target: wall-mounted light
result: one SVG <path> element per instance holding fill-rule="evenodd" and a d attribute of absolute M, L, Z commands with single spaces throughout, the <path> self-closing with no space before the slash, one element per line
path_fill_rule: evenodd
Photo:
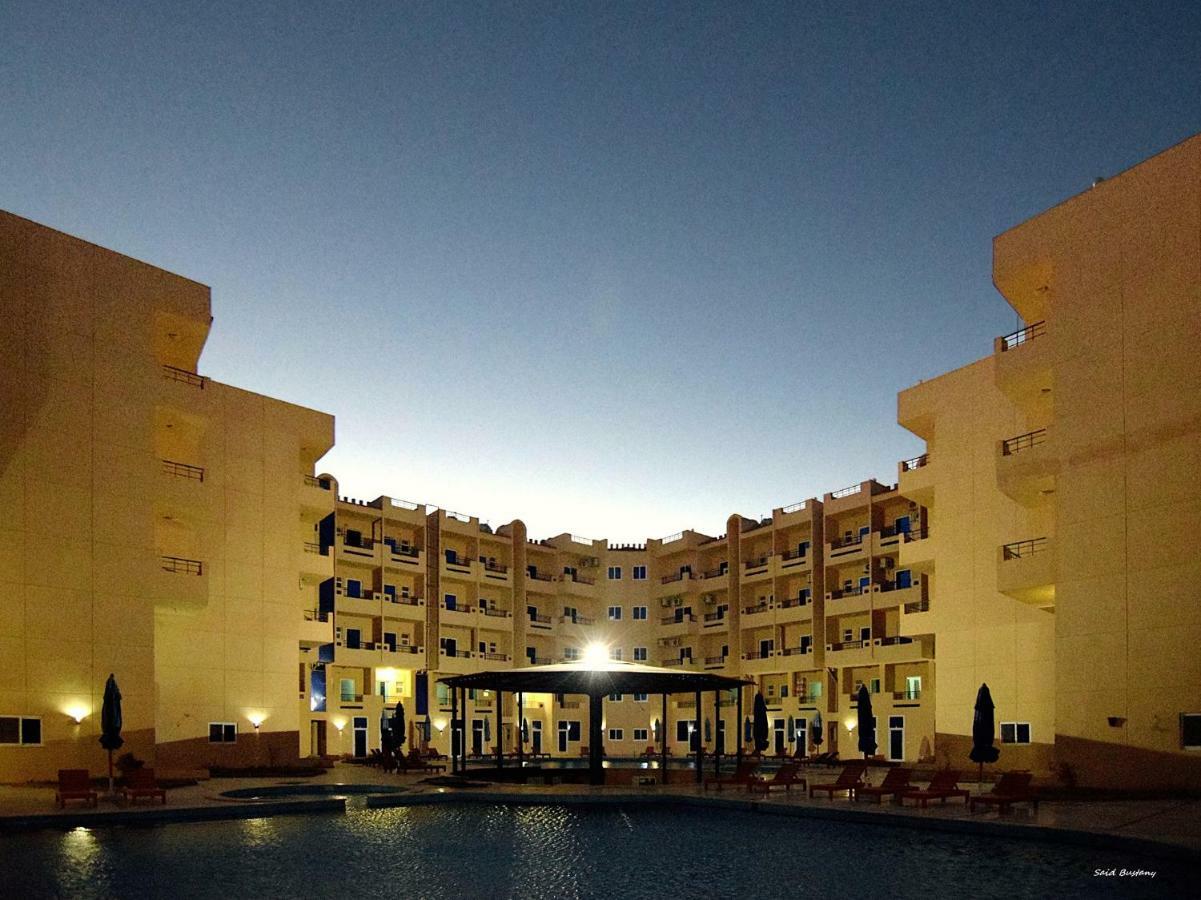
<path fill-rule="evenodd" d="M 66 708 L 64 712 L 67 716 L 74 720 L 75 724 L 81 724 L 84 718 L 89 715 L 89 709 L 85 706 L 81 704 L 75 704 Z"/>
<path fill-rule="evenodd" d="M 857 724 L 857 721 L 853 719 L 849 719 L 844 722 L 846 728 L 848 732 L 852 732 L 855 728 Z"/>
<path fill-rule="evenodd" d="M 257 734 L 262 724 L 265 719 L 264 715 L 260 713 L 252 713 L 247 716 Z"/>

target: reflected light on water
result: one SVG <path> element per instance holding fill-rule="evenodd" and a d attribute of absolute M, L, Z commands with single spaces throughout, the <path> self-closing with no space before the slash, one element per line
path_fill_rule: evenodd
<path fill-rule="evenodd" d="M 81 874 L 86 875 L 95 864 L 100 854 L 100 849 L 95 833 L 87 827 L 79 826 L 67 832 L 63 837 L 61 844 L 61 849 L 64 867 L 77 870 Z"/>
<path fill-rule="evenodd" d="M 244 838 L 244 847 L 255 848 L 276 845 L 279 841 L 279 828 L 274 819 L 265 817 L 243 820 L 241 826 Z"/>

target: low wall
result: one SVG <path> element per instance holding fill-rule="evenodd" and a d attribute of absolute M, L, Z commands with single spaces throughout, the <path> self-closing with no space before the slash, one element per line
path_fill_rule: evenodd
<path fill-rule="evenodd" d="M 163 773 L 192 772 L 212 766 L 225 768 L 286 767 L 300 764 L 298 731 L 263 731 L 256 733 L 238 733 L 235 743 L 211 743 L 205 738 L 190 739 L 159 744 L 156 749 L 156 767 Z"/>
<path fill-rule="evenodd" d="M 101 747 L 96 734 L 87 734 L 68 740 L 54 740 L 37 747 L 7 746 L 0 748 L 0 783 L 22 784 L 34 781 L 56 781 L 58 769 L 73 768 L 85 768 L 95 777 L 107 776 L 108 752 Z M 114 762 L 125 753 L 131 753 L 150 767 L 156 765 L 154 734 L 153 728 L 123 732 L 124 745 L 113 754 Z"/>

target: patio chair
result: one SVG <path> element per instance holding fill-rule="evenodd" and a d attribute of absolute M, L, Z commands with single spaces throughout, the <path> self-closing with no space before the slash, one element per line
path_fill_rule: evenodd
<path fill-rule="evenodd" d="M 402 774 L 406 772 L 426 772 L 439 773 L 445 771 L 445 766 L 429 762 L 423 759 L 420 754 L 413 751 L 407 757 L 401 756 L 396 757 L 398 773 Z"/>
<path fill-rule="evenodd" d="M 813 797 L 815 791 L 825 791 L 831 800 L 837 792 L 846 791 L 850 797 L 853 791 L 861 784 L 866 768 L 866 763 L 860 762 L 848 763 L 834 782 L 809 785 L 809 798 Z"/>
<path fill-rule="evenodd" d="M 703 785 L 706 790 L 713 786 L 720 791 L 724 785 L 737 786 L 747 785 L 753 779 L 758 768 L 758 763 L 743 763 L 738 766 L 733 774 L 724 778 L 716 778 L 712 780 L 706 780 Z"/>
<path fill-rule="evenodd" d="M 948 769 L 937 771 L 934 775 L 926 789 L 913 788 L 899 792 L 898 797 L 902 802 L 908 797 L 919 801 L 922 808 L 927 808 L 930 799 L 939 799 L 944 805 L 948 798 L 961 797 L 967 802 L 970 797 L 970 791 L 959 788 L 958 781 L 960 774 L 959 770 Z"/>
<path fill-rule="evenodd" d="M 807 786 L 807 779 L 799 774 L 799 765 L 795 763 L 785 763 L 776 771 L 771 779 L 759 778 L 752 777 L 748 782 L 747 787 L 749 792 L 761 790 L 767 795 L 773 787 L 784 787 L 789 794 L 793 785 L 799 785 L 802 790 Z"/>
<path fill-rule="evenodd" d="M 852 790 L 852 799 L 858 799 L 864 795 L 875 797 L 881 805 L 885 796 L 894 795 L 911 787 L 910 780 L 912 776 L 912 769 L 903 767 L 895 767 L 888 770 L 882 783 L 877 786 L 862 784 Z"/>
<path fill-rule="evenodd" d="M 125 784 L 117 791 L 126 803 L 131 803 L 141 798 L 160 799 L 165 806 L 166 800 L 166 792 L 158 785 L 153 768 L 147 768 L 143 767 L 129 772 L 125 779 Z"/>
<path fill-rule="evenodd" d="M 969 809 L 973 812 L 977 804 L 997 806 L 1000 813 L 1008 812 L 1014 803 L 1029 802 L 1036 811 L 1038 807 L 1038 800 L 1031 791 L 1032 774 L 1028 772 L 1005 772 L 989 793 L 969 798 Z"/>
<path fill-rule="evenodd" d="M 63 808 L 68 801 L 79 800 L 90 803 L 94 808 L 98 803 L 98 795 L 93 788 L 89 772 L 85 769 L 59 769 L 58 774 L 58 788 L 56 794 L 56 805 Z"/>

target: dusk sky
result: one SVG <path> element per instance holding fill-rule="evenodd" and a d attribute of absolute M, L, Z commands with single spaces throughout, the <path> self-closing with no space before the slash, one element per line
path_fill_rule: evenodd
<path fill-rule="evenodd" d="M 495 525 L 520 516 L 536 538 L 564 531 L 627 542 L 690 528 L 719 534 L 732 511 L 751 516 L 873 476 L 895 481 L 897 460 L 920 452 L 922 443 L 895 424 L 896 391 L 990 353 L 993 337 L 1018 327 L 1014 314 L 991 285 L 992 236 L 1201 130 L 1201 2 L 708 5 L 297 3 L 39 3 L 0 6 L 0 207 L 211 285 L 215 324 L 199 368 L 214 379 L 336 414 L 337 446 L 318 467 L 340 477 L 343 494 L 368 499 L 383 493 L 477 515 Z"/>

